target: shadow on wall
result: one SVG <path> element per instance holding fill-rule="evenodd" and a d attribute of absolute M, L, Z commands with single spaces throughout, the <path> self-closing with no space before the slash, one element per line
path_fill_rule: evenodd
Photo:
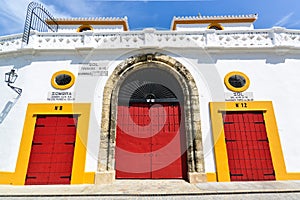
<path fill-rule="evenodd" d="M 20 97 L 20 95 L 17 96 L 17 97 L 12 100 L 14 101 L 8 101 L 3 109 L 0 114 L 0 124 L 2 124 L 2 123 L 7 116 L 10 111 L 16 103 Z"/>

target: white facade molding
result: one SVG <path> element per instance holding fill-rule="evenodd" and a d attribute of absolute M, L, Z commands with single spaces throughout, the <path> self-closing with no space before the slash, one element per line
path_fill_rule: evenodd
<path fill-rule="evenodd" d="M 150 47 L 163 48 L 208 48 L 226 48 L 230 49 L 239 48 L 268 48 L 279 47 L 286 48 L 291 47 L 296 48 L 300 47 L 300 30 L 291 30 L 275 27 L 271 29 L 249 30 L 222 31 L 208 30 L 200 32 L 190 31 L 181 32 L 171 31 L 161 31 L 153 29 L 146 29 L 142 31 L 136 31 L 112 33 L 95 33 L 91 32 L 73 33 L 43 33 L 33 31 L 30 37 L 30 41 L 28 45 L 25 45 L 21 43 L 22 34 L 0 37 L 0 54 L 18 50 L 23 48 L 42 49 L 73 49 L 87 47 L 97 49 L 101 49 L 146 48 Z"/>
<path fill-rule="evenodd" d="M 2 52 L 13 51 L 14 51 L 21 48 L 22 44 L 22 34 L 15 34 L 17 35 L 12 35 L 0 37 L 0 55 Z"/>

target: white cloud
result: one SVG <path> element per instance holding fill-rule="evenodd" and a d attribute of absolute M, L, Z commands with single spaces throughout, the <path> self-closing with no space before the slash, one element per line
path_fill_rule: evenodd
<path fill-rule="evenodd" d="M 1 17 L 4 17 L 8 19 L 18 23 L 26 16 L 26 12 L 28 4 L 29 4 L 30 0 L 4 0 L 0 8 Z"/>
<path fill-rule="evenodd" d="M 43 4 L 43 5 L 45 8 L 46 9 L 49 11 L 54 18 L 70 17 L 71 16 L 67 13 L 63 11 L 58 11 L 57 7 L 55 5 L 51 5 Z"/>
<path fill-rule="evenodd" d="M 57 3 L 65 9 L 66 11 L 67 9 L 69 14 L 70 13 L 74 15 L 80 15 L 93 14 L 94 10 L 94 7 L 89 4 L 88 1 L 80 0 L 73 0 L 71 1 L 61 1 Z"/>
<path fill-rule="evenodd" d="M 23 28 L 26 15 L 26 13 L 27 7 L 30 1 L 31 0 L 4 0 L 1 2 L 0 11 L 0 19 L 1 25 L 0 23 L 1 32 L 4 32 L 0 35 L 14 33 L 19 33 L 21 32 Z"/>
<path fill-rule="evenodd" d="M 275 26 L 286 26 L 287 24 L 291 19 L 291 18 L 294 14 L 294 12 L 292 12 L 288 14 L 275 23 Z"/>
<path fill-rule="evenodd" d="M 63 17 L 78 16 L 82 17 L 87 16 L 95 16 L 98 14 L 96 13 L 101 13 L 105 12 L 101 5 L 102 2 L 90 0 L 42 0 L 46 6 L 51 12 L 55 17 Z"/>
<path fill-rule="evenodd" d="M 116 8 L 112 11 L 111 9 L 107 10 L 102 6 L 103 2 L 95 0 L 33 0 L 34 1 L 43 5 L 55 18 L 68 17 L 77 17 L 104 16 L 109 13 L 113 12 L 118 13 Z M 24 25 L 26 17 L 27 8 L 29 4 L 32 0 L 6 0 L 1 0 L 0 13 L 0 35 L 4 35 L 23 32 Z"/>
<path fill-rule="evenodd" d="M 14 33 L 19 33 L 23 32 L 24 23 L 26 18 L 27 8 L 29 4 L 32 0 L 2 0 L 0 8 L 0 28 L 1 32 L 0 35 L 2 35 Z M 52 5 L 45 5 L 44 3 L 46 9 L 50 11 L 50 13 L 56 17 L 57 16 L 59 17 L 66 16 L 66 14 L 62 12 L 58 12 L 56 7 Z M 40 0 L 36 0 L 35 2 L 43 4 Z"/>

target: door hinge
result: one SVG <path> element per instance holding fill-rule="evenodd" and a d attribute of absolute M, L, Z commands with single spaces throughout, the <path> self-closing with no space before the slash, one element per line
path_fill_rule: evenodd
<path fill-rule="evenodd" d="M 243 174 L 234 174 L 230 172 L 230 176 L 243 176 Z"/>
<path fill-rule="evenodd" d="M 65 142 L 64 144 L 68 145 L 72 145 L 75 146 L 75 142 Z"/>
<path fill-rule="evenodd" d="M 237 140 L 230 139 L 226 139 L 225 137 L 225 142 L 236 142 Z"/>
<path fill-rule="evenodd" d="M 32 145 L 42 145 L 44 143 L 40 142 L 34 142 L 33 140 Z"/>

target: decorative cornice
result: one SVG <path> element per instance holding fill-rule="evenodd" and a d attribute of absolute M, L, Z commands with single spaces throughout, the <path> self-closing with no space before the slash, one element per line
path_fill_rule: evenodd
<path fill-rule="evenodd" d="M 201 24 L 220 23 L 252 23 L 256 21 L 258 17 L 258 15 L 256 14 L 252 14 L 250 15 L 237 15 L 217 16 L 192 16 L 178 17 L 174 17 L 172 21 L 171 30 L 176 30 L 178 24 Z"/>
<path fill-rule="evenodd" d="M 100 25 L 119 26 L 123 26 L 123 30 L 126 31 L 130 30 L 129 29 L 128 24 L 127 17 L 120 18 L 118 17 L 89 17 L 87 18 L 56 18 L 55 21 L 58 25 Z M 53 25 L 54 23 L 53 21 L 47 20 L 46 23 L 50 25 Z"/>
<path fill-rule="evenodd" d="M 182 16 L 176 17 L 176 15 L 173 19 L 179 20 L 179 19 L 183 20 L 184 19 L 243 19 L 241 18 L 245 19 L 256 18 L 257 20 L 258 14 L 251 14 L 249 15 L 232 15 L 216 16 L 201 16 L 203 15 L 195 16 Z"/>
<path fill-rule="evenodd" d="M 300 30 L 291 30 L 275 27 L 271 29 L 241 30 L 217 31 L 208 29 L 204 31 L 161 31 L 153 29 L 146 29 L 142 31 L 118 32 L 103 32 L 99 33 L 95 32 L 56 33 L 48 32 L 50 33 L 32 31 L 31 36 L 31 40 L 28 45 L 22 44 L 21 35 L 15 35 L 0 37 L 0 54 L 4 55 L 10 52 L 22 50 L 30 48 L 37 51 L 46 50 L 51 50 L 106 49 L 116 49 L 123 48 L 128 49 L 151 48 L 193 48 L 223 50 L 228 50 L 243 49 L 248 50 L 251 48 L 260 51 L 264 51 L 267 49 L 289 49 L 300 50 Z"/>
<path fill-rule="evenodd" d="M 109 21 L 119 20 L 123 20 L 127 21 L 127 17 L 126 16 L 124 17 L 79 17 L 63 18 L 55 18 L 55 20 L 60 21 L 79 21 L 77 20 L 83 21 L 87 20 L 94 21 L 104 20 Z"/>

